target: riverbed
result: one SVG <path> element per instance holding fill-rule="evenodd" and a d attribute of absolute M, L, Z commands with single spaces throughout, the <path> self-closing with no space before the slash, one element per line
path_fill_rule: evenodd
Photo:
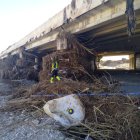
<path fill-rule="evenodd" d="M 33 113 L 28 112 L 27 110 L 18 111 L 14 110 L 16 111 L 0 111 L 0 140 L 71 140 L 71 139 L 67 137 L 59 131 L 57 130 L 58 126 L 58 125 L 54 120 L 50 118 L 46 115 L 40 115 L 40 112 L 37 111 Z M 22 82 L 17 81 L 1 80 L 0 81 L 0 108 L 2 108 L 5 106 L 6 106 L 7 101 L 10 100 L 12 95 L 15 91 L 15 85 L 19 85 L 16 83 L 20 83 L 19 86 Z M 26 85 L 26 81 L 25 84 L 23 85 Z M 13 83 L 15 82 L 16 84 Z"/>

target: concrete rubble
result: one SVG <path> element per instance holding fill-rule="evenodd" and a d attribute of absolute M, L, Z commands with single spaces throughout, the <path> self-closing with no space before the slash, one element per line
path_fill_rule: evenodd
<path fill-rule="evenodd" d="M 44 106 L 43 108 L 46 114 L 50 116 L 52 118 L 61 123 L 61 125 L 68 128 L 68 127 L 80 125 L 80 123 L 84 120 L 85 116 L 85 109 L 82 103 L 77 95 L 73 94 L 60 98 L 48 101 Z"/>

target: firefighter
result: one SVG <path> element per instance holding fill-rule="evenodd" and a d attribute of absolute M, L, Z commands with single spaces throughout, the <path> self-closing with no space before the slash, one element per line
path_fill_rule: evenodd
<path fill-rule="evenodd" d="M 53 83 L 54 82 L 54 78 L 55 78 L 59 81 L 60 81 L 60 77 L 58 75 L 58 62 L 56 58 L 55 57 L 52 61 L 52 65 L 51 76 L 50 83 Z"/>

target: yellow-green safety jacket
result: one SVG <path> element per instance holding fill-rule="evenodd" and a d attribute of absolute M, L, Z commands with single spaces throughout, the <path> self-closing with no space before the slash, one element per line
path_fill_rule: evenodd
<path fill-rule="evenodd" d="M 52 65 L 52 71 L 55 70 L 59 69 L 58 68 L 58 62 L 56 61 L 57 62 L 53 62 Z"/>

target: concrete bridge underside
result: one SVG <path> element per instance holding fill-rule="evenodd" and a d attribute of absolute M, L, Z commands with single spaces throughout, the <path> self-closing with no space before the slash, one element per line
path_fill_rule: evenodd
<path fill-rule="evenodd" d="M 140 51 L 138 44 L 140 44 L 139 40 L 140 34 L 140 0 L 135 0 L 134 2 L 135 12 L 136 10 L 137 27 L 134 36 L 128 42 L 127 27 L 127 21 L 125 13 L 126 7 L 126 0 L 105 0 L 104 2 L 101 0 L 96 0 L 95 4 L 90 2 L 95 0 L 91 0 L 87 5 L 83 7 L 82 2 L 87 0 L 76 0 L 77 4 L 79 3 L 80 6 L 73 9 L 71 4 L 62 11 L 43 25 L 28 35 L 23 39 L 10 47 L 0 55 L 1 58 L 6 57 L 9 53 L 14 54 L 18 53 L 20 48 L 24 47 L 28 51 L 32 53 L 41 54 L 45 54 L 49 51 L 57 49 L 57 38 L 58 34 L 62 31 L 62 27 L 66 32 L 70 32 L 76 35 L 81 43 L 88 47 L 96 49 L 96 51 L 101 52 L 107 52 L 111 50 L 114 51 Z M 38 37 L 33 36 L 37 34 L 42 34 Z M 49 25 L 52 28 L 48 30 Z M 58 24 L 54 23 L 58 20 Z M 56 25 L 53 27 L 50 25 Z M 134 47 L 132 47 L 132 43 Z"/>
<path fill-rule="evenodd" d="M 83 45 L 87 47 L 95 50 L 99 53 L 118 52 L 140 52 L 140 46 L 139 48 L 140 40 L 140 10 L 138 10 L 136 11 L 137 19 L 137 26 L 135 32 L 135 34 L 131 37 L 128 36 L 127 29 L 127 23 L 125 15 L 123 15 L 115 19 L 110 20 L 105 22 L 102 24 L 98 25 L 94 28 L 89 30 L 86 30 L 78 32 L 74 32 L 74 33 L 78 39 Z M 57 43 L 56 39 L 55 39 L 51 41 L 51 42 L 43 44 L 37 47 L 31 47 L 37 43 L 38 42 L 35 42 L 31 44 L 27 47 L 27 49 L 30 48 L 29 51 L 34 52 L 36 52 L 44 54 L 48 52 L 49 51 L 58 49 L 57 48 Z M 64 25 L 64 29 L 67 31 L 68 31 L 66 27 Z"/>
<path fill-rule="evenodd" d="M 132 38 L 128 38 L 127 29 L 127 21 L 125 13 L 125 3 L 117 3 L 119 4 L 113 3 L 106 3 L 108 4 L 102 6 L 98 9 L 97 10 L 93 9 L 93 11 L 90 11 L 84 15 L 80 17 L 74 22 L 67 24 L 63 25 L 63 27 L 66 32 L 70 32 L 76 35 L 81 43 L 88 47 L 96 49 L 96 51 L 100 52 L 115 51 L 125 51 L 129 50 L 130 52 L 129 48 L 131 48 L 132 44 L 135 45 L 135 50 L 132 51 L 140 51 L 140 49 L 138 46 L 140 43 L 139 39 L 140 35 L 140 10 L 137 6 L 136 14 L 137 18 L 137 27 L 135 31 L 135 36 L 134 34 Z M 57 43 L 56 41 L 58 33 L 63 29 L 59 28 L 49 33 L 49 38 L 44 37 L 38 41 L 35 41 L 30 44 L 29 43 L 26 47 L 27 50 L 34 51 L 34 50 L 38 52 L 39 53 L 44 52 L 44 50 L 48 51 L 52 49 L 55 50 L 57 49 Z M 138 2 L 134 4 L 138 5 Z M 112 12 L 114 12 L 114 16 L 113 14 Z M 122 9 L 123 11 L 119 10 Z M 140 2 L 139 5 L 140 7 Z M 117 42 L 118 44 L 115 43 Z M 132 43 L 135 42 L 134 44 Z"/>

